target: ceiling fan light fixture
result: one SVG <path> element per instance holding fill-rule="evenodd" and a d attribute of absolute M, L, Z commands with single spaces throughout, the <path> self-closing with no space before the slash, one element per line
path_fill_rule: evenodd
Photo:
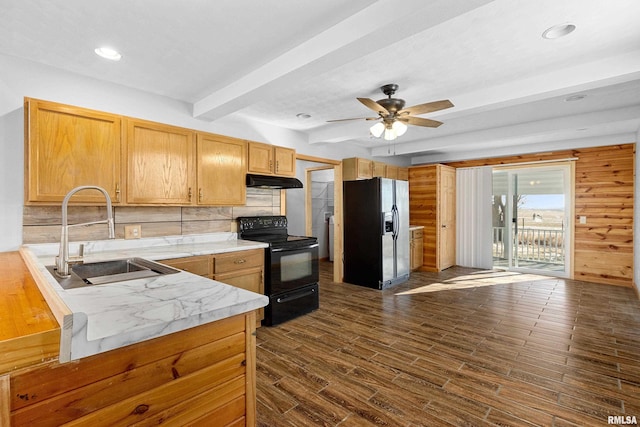
<path fill-rule="evenodd" d="M 385 126 L 383 122 L 379 122 L 375 124 L 370 128 L 370 132 L 374 137 L 379 138 L 385 130 Z"/>
<path fill-rule="evenodd" d="M 396 121 L 392 124 L 392 128 L 395 132 L 397 136 L 401 136 L 405 134 L 407 130 L 407 125 L 400 121 Z"/>
<path fill-rule="evenodd" d="M 384 139 L 388 141 L 395 140 L 397 137 L 398 136 L 396 131 L 394 130 L 392 126 L 389 126 L 385 128 L 384 135 Z"/>

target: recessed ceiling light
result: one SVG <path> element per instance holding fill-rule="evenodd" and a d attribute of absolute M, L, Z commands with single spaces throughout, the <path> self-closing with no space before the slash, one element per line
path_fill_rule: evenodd
<path fill-rule="evenodd" d="M 106 59 L 108 59 L 114 61 L 118 61 L 121 59 L 122 55 L 117 51 L 111 48 L 107 47 L 101 47 L 95 49 L 95 53 L 100 56 Z"/>
<path fill-rule="evenodd" d="M 567 96 L 569 97 L 565 98 L 565 102 L 572 102 L 579 101 L 587 97 L 587 95 L 581 94 L 576 94 L 578 95 Z"/>
<path fill-rule="evenodd" d="M 297 118 L 302 119 L 307 119 L 311 117 L 311 115 L 307 113 L 298 113 L 296 116 Z"/>
<path fill-rule="evenodd" d="M 546 39 L 555 39 L 563 37 L 573 32 L 576 28 L 575 24 L 567 23 L 556 25 L 549 28 L 542 33 L 542 37 Z"/>

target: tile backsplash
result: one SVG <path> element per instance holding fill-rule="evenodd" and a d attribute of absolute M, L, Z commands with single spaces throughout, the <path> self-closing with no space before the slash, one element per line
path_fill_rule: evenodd
<path fill-rule="evenodd" d="M 138 207 L 114 207 L 114 217 L 116 238 L 124 239 L 124 226 L 131 224 L 141 224 L 142 237 L 156 237 L 221 232 L 236 232 L 236 218 L 240 216 L 267 215 L 279 215 L 281 211 L 281 195 L 279 190 L 247 188 L 247 197 L 245 206 L 229 207 L 174 207 L 170 206 Z M 23 244 L 60 242 L 61 213 L 61 206 L 25 206 L 23 216 Z M 68 223 L 73 224 L 105 219 L 105 207 L 69 206 Z M 88 226 L 72 227 L 69 231 L 69 241 L 99 240 L 108 238 L 106 224 L 97 224 Z"/>

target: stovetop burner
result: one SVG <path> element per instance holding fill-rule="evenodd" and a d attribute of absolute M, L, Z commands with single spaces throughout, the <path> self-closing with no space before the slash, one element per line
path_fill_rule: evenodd
<path fill-rule="evenodd" d="M 239 217 L 239 236 L 241 239 L 257 241 L 269 243 L 272 248 L 287 248 L 302 247 L 317 243 L 317 238 L 305 236 L 288 235 L 287 226 L 287 220 L 286 216 L 259 216 L 255 217 Z"/>

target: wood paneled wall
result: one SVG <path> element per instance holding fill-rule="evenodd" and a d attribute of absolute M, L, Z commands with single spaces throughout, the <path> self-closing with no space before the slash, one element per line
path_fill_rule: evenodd
<path fill-rule="evenodd" d="M 437 200 L 438 176 L 437 167 L 410 167 L 409 172 L 410 212 L 410 224 L 424 226 L 423 237 L 423 252 L 422 267 L 430 271 L 438 271 L 438 246 L 437 229 L 438 225 L 437 216 L 438 211 Z"/>
<path fill-rule="evenodd" d="M 231 207 L 142 207 L 114 207 L 114 217 L 116 238 L 124 238 L 124 225 L 141 224 L 142 237 L 160 237 L 164 236 L 237 231 L 235 219 L 240 216 L 267 215 L 279 215 L 281 202 L 280 190 L 274 190 L 254 188 L 247 188 L 247 197 L 245 206 Z M 23 216 L 23 244 L 60 242 L 61 210 L 60 206 L 25 206 Z M 105 219 L 105 207 L 70 206 L 68 212 L 69 224 L 81 223 Z M 71 241 L 108 239 L 106 226 L 102 224 L 83 227 L 70 228 L 69 237 Z"/>
<path fill-rule="evenodd" d="M 587 148 L 509 157 L 448 163 L 448 165 L 456 167 L 470 167 L 488 165 L 496 165 L 570 158 L 577 158 L 575 165 L 575 185 L 574 196 L 575 208 L 574 235 L 574 279 L 600 283 L 631 286 L 633 278 L 633 228 L 635 143 L 619 145 Z M 587 224 L 579 224 L 579 216 L 587 216 Z"/>

